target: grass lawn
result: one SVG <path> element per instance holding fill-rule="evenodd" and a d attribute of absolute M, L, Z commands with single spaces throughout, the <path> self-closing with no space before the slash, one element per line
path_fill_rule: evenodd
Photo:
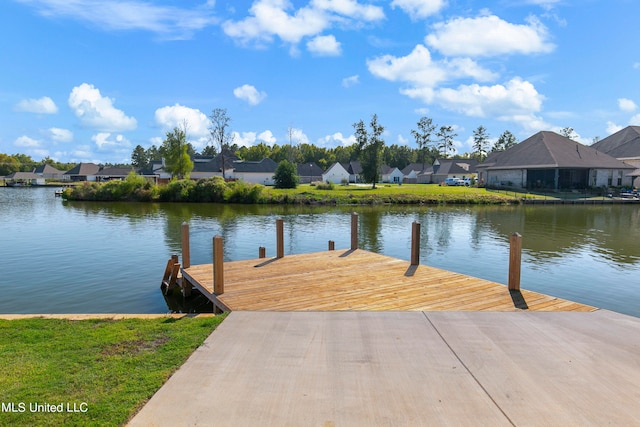
<path fill-rule="evenodd" d="M 514 203 L 524 196 L 524 193 L 504 192 L 496 192 L 482 188 L 455 186 L 440 186 L 433 184 L 378 184 L 376 189 L 372 189 L 370 185 L 351 184 L 347 185 L 335 185 L 329 190 L 323 190 L 307 184 L 303 184 L 294 189 L 281 189 L 269 188 L 265 189 L 265 196 L 275 201 L 294 200 L 300 203 L 311 203 L 315 202 L 343 204 L 347 203 L 362 204 L 390 203 L 401 204 L 414 204 L 425 203 L 429 204 L 450 203 L 477 204 L 497 204 Z"/>
<path fill-rule="evenodd" d="M 0 425 L 124 425 L 220 323 L 225 316 L 201 318 L 174 318 L 76 321 L 48 319 L 0 320 L 0 368 L 3 374 L 0 378 Z M 63 409 L 63 412 L 32 412 L 37 404 Z M 183 396 L 176 396 L 178 402 Z"/>

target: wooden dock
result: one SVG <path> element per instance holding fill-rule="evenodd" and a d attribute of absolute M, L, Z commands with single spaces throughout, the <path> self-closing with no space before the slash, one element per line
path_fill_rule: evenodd
<path fill-rule="evenodd" d="M 510 292 L 507 286 L 489 281 L 423 265 L 413 265 L 409 262 L 359 249 L 347 249 L 296 255 L 270 259 L 262 258 L 224 263 L 224 293 L 218 295 L 214 294 L 213 273 L 213 264 L 195 265 L 182 270 L 183 278 L 207 296 L 219 308 L 225 311 L 471 311 L 510 311 L 527 309 L 533 311 L 594 311 L 593 307 L 525 290 Z"/>

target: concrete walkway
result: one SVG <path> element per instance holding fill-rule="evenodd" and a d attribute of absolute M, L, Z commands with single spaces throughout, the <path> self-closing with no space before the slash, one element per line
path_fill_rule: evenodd
<path fill-rule="evenodd" d="M 640 319 L 600 310 L 587 313 L 497 312 L 233 312 L 130 422 L 130 426 L 380 426 L 499 425 L 534 426 L 640 425 Z"/>

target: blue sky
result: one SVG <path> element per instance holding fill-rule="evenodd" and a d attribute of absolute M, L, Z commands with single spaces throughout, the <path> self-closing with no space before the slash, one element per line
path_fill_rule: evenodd
<path fill-rule="evenodd" d="M 435 124 L 454 126 L 457 153 L 470 152 L 474 129 L 482 124 L 493 140 L 508 129 L 521 141 L 538 131 L 573 127 L 579 141 L 587 145 L 628 125 L 640 125 L 640 27 L 636 24 L 640 5 L 636 0 L 457 0 L 319 0 L 303 1 L 269 0 L 239 1 L 203 0 L 3 0 L 0 5 L 1 56 L 0 87 L 0 153 L 27 153 L 37 160 L 48 156 L 63 162 L 129 162 L 134 146 L 160 145 L 167 131 L 186 121 L 190 140 L 199 150 L 208 143 L 207 117 L 214 108 L 226 108 L 239 145 L 305 143 L 328 147 L 353 144 L 353 123 L 378 115 L 386 143 L 416 146 L 410 133 L 422 115 L 432 118 Z"/>

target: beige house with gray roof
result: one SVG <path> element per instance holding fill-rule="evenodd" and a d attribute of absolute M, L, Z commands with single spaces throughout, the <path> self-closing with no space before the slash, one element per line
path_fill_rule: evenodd
<path fill-rule="evenodd" d="M 505 151 L 492 153 L 482 164 L 478 165 L 478 178 L 488 187 L 498 188 L 503 187 L 529 189 L 573 190 L 594 187 L 615 187 L 631 185 L 631 179 L 629 175 L 635 168 L 627 163 L 553 132 L 544 131 L 536 134 Z"/>

